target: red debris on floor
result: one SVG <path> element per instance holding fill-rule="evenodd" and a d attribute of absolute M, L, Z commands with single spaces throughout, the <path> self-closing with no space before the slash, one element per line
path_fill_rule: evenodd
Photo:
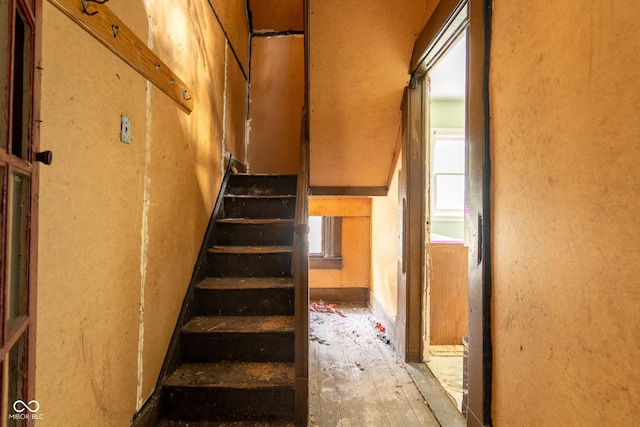
<path fill-rule="evenodd" d="M 311 303 L 309 307 L 310 311 L 322 313 L 326 313 L 337 314 L 343 317 L 347 316 L 340 310 L 335 307 L 335 304 L 329 304 L 325 305 L 321 299 L 319 303 Z"/>

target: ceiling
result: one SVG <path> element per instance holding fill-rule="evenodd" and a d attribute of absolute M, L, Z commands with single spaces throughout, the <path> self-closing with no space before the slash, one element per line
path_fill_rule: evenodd
<path fill-rule="evenodd" d="M 303 31 L 304 27 L 303 12 L 303 0 L 249 0 L 248 3 L 251 16 L 252 32 L 274 32 Z"/>

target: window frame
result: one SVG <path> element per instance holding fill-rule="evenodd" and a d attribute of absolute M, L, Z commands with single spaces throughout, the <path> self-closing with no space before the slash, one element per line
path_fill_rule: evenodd
<path fill-rule="evenodd" d="M 465 179 L 466 169 L 461 172 L 451 171 L 434 172 L 438 169 L 435 164 L 435 149 L 438 142 L 444 143 L 448 142 L 460 142 L 465 143 L 464 129 L 452 128 L 433 128 L 431 134 L 431 159 L 430 163 L 431 177 L 433 188 L 430 192 L 431 218 L 439 218 L 443 220 L 463 218 L 464 212 L 464 208 L 458 209 L 448 209 L 438 208 L 438 200 L 437 181 L 439 176 L 459 176 Z M 464 189 L 462 201 L 464 205 Z"/>
<path fill-rule="evenodd" d="M 309 269 L 342 269 L 342 217 L 322 216 L 321 245 L 322 249 L 320 253 L 309 253 Z"/>

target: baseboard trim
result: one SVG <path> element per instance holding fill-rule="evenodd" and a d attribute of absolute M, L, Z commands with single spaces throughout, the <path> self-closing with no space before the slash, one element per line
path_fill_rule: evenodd
<path fill-rule="evenodd" d="M 401 355 L 400 351 L 404 348 L 403 343 L 398 342 L 398 337 L 396 333 L 396 322 L 388 314 L 376 298 L 374 293 L 370 291 L 369 300 L 369 308 L 375 320 L 376 321 L 381 323 L 385 328 L 385 332 L 390 340 L 390 344 L 395 350 L 397 354 Z"/>
<path fill-rule="evenodd" d="M 348 287 L 346 288 L 310 288 L 310 300 L 318 302 L 321 298 L 326 303 L 352 303 L 368 305 L 369 299 L 369 288 L 364 288 Z"/>
<path fill-rule="evenodd" d="M 312 196 L 386 196 L 388 192 L 388 188 L 385 186 L 356 186 L 352 187 L 346 186 L 310 186 L 310 192 Z"/>

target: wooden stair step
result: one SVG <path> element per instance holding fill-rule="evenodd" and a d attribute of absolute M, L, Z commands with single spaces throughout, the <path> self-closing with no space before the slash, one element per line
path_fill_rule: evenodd
<path fill-rule="evenodd" d="M 263 195 L 251 194 L 225 194 L 224 197 L 231 199 L 243 199 L 258 200 L 262 199 L 266 200 L 273 199 L 296 199 L 296 195 L 292 194 L 267 194 Z"/>
<path fill-rule="evenodd" d="M 234 194 L 274 194 L 278 193 L 283 194 L 295 194 L 297 190 L 297 175 L 253 174 L 235 174 L 230 177 L 227 189 L 227 193 Z"/>
<path fill-rule="evenodd" d="M 292 246 L 215 246 L 208 249 L 204 267 L 204 273 L 206 277 L 291 277 Z"/>
<path fill-rule="evenodd" d="M 293 362 L 295 354 L 295 340 L 294 315 L 288 316 L 199 316 L 190 320 L 181 330 L 180 340 L 182 360 L 186 362 L 208 362 L 225 361 L 248 362 Z"/>
<path fill-rule="evenodd" d="M 294 413 L 295 385 L 294 386 L 295 368 L 294 363 L 218 362 L 214 363 L 183 363 L 166 379 L 162 392 L 163 411 L 161 417 L 166 419 L 185 421 L 230 421 L 253 420 L 292 420 Z"/>
<path fill-rule="evenodd" d="M 180 365 L 166 380 L 165 387 L 200 387 L 234 389 L 258 389 L 274 387 L 294 387 L 295 377 L 295 367 L 293 363 L 231 362 L 218 362 L 214 363 L 189 363 Z"/>
<path fill-rule="evenodd" d="M 217 254 L 265 254 L 288 253 L 293 253 L 293 246 L 214 246 L 206 250 L 210 253 Z"/>
<path fill-rule="evenodd" d="M 295 425 L 292 421 L 280 420 L 254 420 L 232 421 L 182 421 L 166 420 L 166 419 L 159 422 L 156 427 L 294 427 Z"/>
<path fill-rule="evenodd" d="M 274 245 L 292 245 L 294 237 L 294 219 L 270 218 L 224 218 L 216 221 L 217 235 L 217 244 L 220 246 L 251 246 Z"/>
<path fill-rule="evenodd" d="M 248 316 L 259 315 L 292 315 L 294 311 L 294 285 L 292 277 L 210 277 L 196 284 L 196 310 L 199 315 L 233 316 L 238 315 Z"/>
<path fill-rule="evenodd" d="M 190 320 L 182 329 L 182 333 L 191 334 L 235 333 L 291 333 L 295 331 L 294 322 L 294 316 L 284 316 L 198 316 Z"/>
<path fill-rule="evenodd" d="M 223 218 L 217 220 L 216 223 L 227 224 L 237 224 L 260 225 L 294 225 L 294 219 L 278 218 Z"/>
<path fill-rule="evenodd" d="M 265 195 L 243 194 L 224 194 L 224 218 L 282 218 L 291 219 L 295 217 L 296 195 Z"/>
<path fill-rule="evenodd" d="M 203 280 L 196 285 L 196 289 L 207 290 L 247 290 L 270 289 L 294 289 L 294 280 L 290 277 L 211 277 Z"/>

